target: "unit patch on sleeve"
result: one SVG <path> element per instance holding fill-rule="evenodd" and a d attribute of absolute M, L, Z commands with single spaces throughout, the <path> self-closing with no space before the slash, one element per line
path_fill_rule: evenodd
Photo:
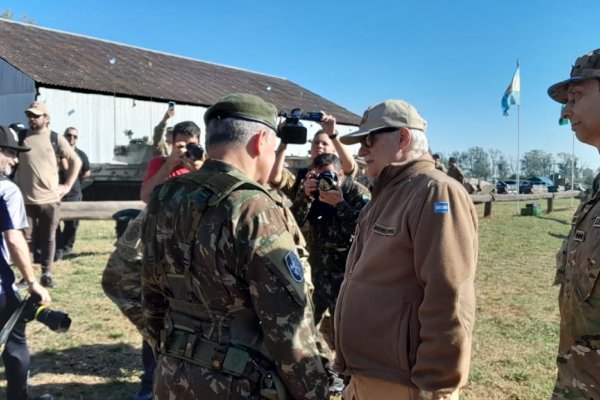
<path fill-rule="evenodd" d="M 434 213 L 437 214 L 449 214 L 450 212 L 450 206 L 449 202 L 435 202 L 434 205 Z"/>
<path fill-rule="evenodd" d="M 295 281 L 299 283 L 303 282 L 304 278 L 303 273 L 303 268 L 300 260 L 298 256 L 295 251 L 290 250 L 285 256 L 285 262 L 288 269 L 292 277 Z"/>

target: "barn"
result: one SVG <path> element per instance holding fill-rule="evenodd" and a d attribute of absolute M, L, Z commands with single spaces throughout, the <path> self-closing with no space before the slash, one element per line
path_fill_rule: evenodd
<path fill-rule="evenodd" d="M 153 128 L 164 115 L 169 101 L 177 102 L 176 115 L 169 124 L 191 119 L 203 128 L 203 115 L 207 107 L 226 94 L 240 92 L 256 94 L 273 103 L 283 112 L 298 107 L 306 111 L 324 110 L 336 116 L 341 134 L 354 129 L 360 120 L 358 115 L 284 78 L 159 52 L 108 41 L 40 27 L 24 23 L 0 19 L 0 124 L 5 125 L 16 122 L 27 123 L 23 111 L 35 100 L 45 102 L 51 109 L 51 128 L 61 134 L 69 125 L 78 128 L 80 135 L 78 146 L 87 153 L 92 163 L 107 163 L 113 160 L 115 148 L 129 144 L 130 138 L 142 142 L 147 139 L 151 140 Z M 306 155 L 306 149 L 301 146 L 290 146 L 289 154 Z M 317 129 L 316 125 L 310 125 L 310 129 Z"/>

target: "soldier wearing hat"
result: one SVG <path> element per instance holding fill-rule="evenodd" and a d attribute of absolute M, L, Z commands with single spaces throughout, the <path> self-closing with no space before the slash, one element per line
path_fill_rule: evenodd
<path fill-rule="evenodd" d="M 478 248 L 476 211 L 465 189 L 455 180 L 435 168 L 425 133 L 426 123 L 413 106 L 401 100 L 388 100 L 370 107 L 364 114 L 358 131 L 342 137 L 341 141 L 346 144 L 360 143 L 359 155 L 366 161 L 369 176 L 376 177 L 371 200 L 362 211 L 357 224 L 356 237 L 351 246 L 346 265 L 346 271 L 335 311 L 336 361 L 335 368 L 343 374 L 352 376 L 343 398 L 351 400 L 418 399 L 457 399 L 459 389 L 467 383 L 475 308 L 474 281 Z"/>
<path fill-rule="evenodd" d="M 28 152 L 28 147 L 18 145 L 15 135 L 9 128 L 0 126 L 0 216 L 0 291 L 0 329 L 3 328 L 20 303 L 20 299 L 15 287 L 15 276 L 10 266 L 11 262 L 18 268 L 31 293 L 37 293 L 45 304 L 51 301 L 47 290 L 36 281 L 28 247 L 22 230 L 27 228 L 27 220 L 22 196 L 17 186 L 8 179 L 18 161 L 19 153 Z M 30 360 L 25 331 L 26 323 L 22 320 L 18 320 L 14 326 L 7 340 L 2 355 L 6 373 L 7 385 L 7 400 L 28 400 L 27 382 Z M 52 396 L 46 395 L 38 399 L 52 400 Z"/>
<path fill-rule="evenodd" d="M 204 117 L 207 128 L 206 145 L 209 158 L 200 170 L 169 180 L 152 193 L 143 225 L 143 307 L 150 339 L 158 354 L 154 386 L 154 399 L 240 398 L 255 399 L 264 398 L 327 399 L 327 377 L 315 343 L 315 329 L 303 271 L 305 249 L 298 246 L 299 231 L 293 217 L 265 187 L 275 160 L 276 126 L 277 110 L 272 104 L 250 94 L 232 94 L 221 99 L 207 110 Z"/>
<path fill-rule="evenodd" d="M 553 392 L 552 399 L 600 399 L 600 370 L 598 366 L 600 362 L 600 286 L 598 282 L 600 273 L 600 192 L 595 184 L 593 189 L 581 203 L 572 220 L 572 229 L 557 255 L 557 267 L 555 284 L 560 285 L 559 300 L 559 308 L 561 319 L 557 362 L 558 374 Z M 550 86 L 548 93 L 552 99 L 564 105 L 562 117 L 569 120 L 578 140 L 600 149 L 600 48 L 577 59 L 568 79 Z"/>
<path fill-rule="evenodd" d="M 450 156 L 449 161 L 447 174 L 451 177 L 455 179 L 462 184 L 463 182 L 464 184 L 464 175 L 460 168 L 458 166 L 456 158 Z"/>

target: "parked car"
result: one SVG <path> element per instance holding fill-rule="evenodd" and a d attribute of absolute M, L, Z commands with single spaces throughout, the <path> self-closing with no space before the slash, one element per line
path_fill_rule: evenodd
<path fill-rule="evenodd" d="M 516 187 L 516 181 L 512 181 L 508 180 L 510 181 L 498 181 L 496 184 L 496 193 L 499 194 L 516 194 L 517 192 Z"/>

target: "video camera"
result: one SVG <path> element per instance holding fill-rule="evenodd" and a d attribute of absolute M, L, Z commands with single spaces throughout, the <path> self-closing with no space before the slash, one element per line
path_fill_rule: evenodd
<path fill-rule="evenodd" d="M 323 113 L 319 112 L 311 112 L 303 113 L 299 107 L 291 110 L 289 114 L 283 111 L 279 113 L 279 117 L 285 117 L 285 122 L 279 129 L 277 136 L 281 138 L 283 143 L 290 144 L 303 144 L 307 142 L 307 128 L 299 120 L 306 120 L 316 122 L 320 122 L 323 118 Z"/>
<path fill-rule="evenodd" d="M 187 143 L 186 148 L 187 150 L 185 154 L 186 157 L 193 161 L 197 161 L 202 159 L 204 152 L 204 150 L 202 146 L 193 142 L 189 142 L 191 143 Z"/>
<path fill-rule="evenodd" d="M 324 191 L 328 191 L 336 188 L 339 180 L 338 174 L 334 171 L 328 171 L 330 170 L 320 173 L 314 174 L 313 178 L 317 180 L 319 189 Z M 319 190 L 313 192 L 313 197 L 318 200 L 319 197 Z"/>
<path fill-rule="evenodd" d="M 69 329 L 72 322 L 68 314 L 60 311 L 51 310 L 44 305 L 40 304 L 41 298 L 37 293 L 33 293 L 25 300 L 25 304 L 21 313 L 21 317 L 25 322 L 29 322 L 35 319 L 45 325 L 54 332 L 63 333 Z"/>

